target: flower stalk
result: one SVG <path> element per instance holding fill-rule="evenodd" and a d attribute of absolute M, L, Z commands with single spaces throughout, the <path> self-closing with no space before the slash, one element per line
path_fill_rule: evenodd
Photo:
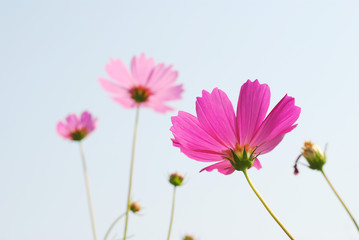
<path fill-rule="evenodd" d="M 122 214 L 114 220 L 114 221 L 110 226 L 108 230 L 105 235 L 104 240 L 107 240 L 111 232 L 114 227 L 122 218 L 123 217 L 124 217 L 126 213 L 124 213 Z"/>
<path fill-rule="evenodd" d="M 347 212 L 355 225 L 358 231 L 359 231 L 359 227 L 353 216 L 346 205 L 345 204 L 344 202 L 337 192 L 334 187 L 331 183 L 330 181 L 323 170 L 322 168 L 321 170 L 320 170 L 327 182 L 339 200 L 340 201 Z"/>
<path fill-rule="evenodd" d="M 88 202 L 90 215 L 90 218 L 92 226 L 94 240 L 97 240 L 97 236 L 95 224 L 95 220 L 93 208 L 91 193 L 90 188 L 89 180 L 88 176 L 87 167 L 85 156 L 83 148 L 81 141 L 79 141 L 79 147 L 82 160 L 84 176 L 86 186 Z"/>
<path fill-rule="evenodd" d="M 244 169 L 243 172 L 247 181 L 254 192 L 263 205 L 272 217 L 278 224 L 291 240 L 294 240 L 294 238 L 288 231 L 284 226 L 274 214 L 270 208 L 268 206 L 264 200 L 258 192 L 257 190 L 253 185 L 247 173 L 246 169 Z"/>
<path fill-rule="evenodd" d="M 131 158 L 130 171 L 129 186 L 128 191 L 128 195 L 126 207 L 126 212 L 125 217 L 126 215 L 125 222 L 124 236 L 123 240 L 126 240 L 127 236 L 128 222 L 128 217 L 130 209 L 131 198 L 132 188 L 132 183 L 134 166 L 135 154 L 136 142 L 138 129 L 139 111 L 140 110 L 139 103 L 136 108 L 136 112 L 135 123 L 133 139 L 132 148 Z"/>
<path fill-rule="evenodd" d="M 173 193 L 172 206 L 170 221 L 169 229 L 168 234 L 167 240 L 170 240 L 171 233 L 173 222 L 174 215 L 175 209 L 175 204 L 176 194 L 176 190 L 177 186 L 174 185 Z"/>

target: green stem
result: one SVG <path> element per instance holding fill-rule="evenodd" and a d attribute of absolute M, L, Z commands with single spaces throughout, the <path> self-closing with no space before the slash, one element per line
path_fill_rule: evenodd
<path fill-rule="evenodd" d="M 256 189 L 253 185 L 249 178 L 246 170 L 243 171 L 243 172 L 250 186 L 258 198 L 267 210 L 272 217 L 278 224 L 291 240 L 294 240 L 294 238 L 288 231 L 274 214 L 268 206 L 264 200 L 260 195 Z"/>
<path fill-rule="evenodd" d="M 171 215 L 169 228 L 167 240 L 170 240 L 170 238 L 173 222 L 175 207 L 176 190 L 176 186 L 174 186 L 173 194 L 172 205 Z"/>
<path fill-rule="evenodd" d="M 93 208 L 91 193 L 90 188 L 89 180 L 88 176 L 87 167 L 85 156 L 83 148 L 81 141 L 79 143 L 80 152 L 82 160 L 84 176 L 86 186 L 88 202 L 89 208 L 90 216 L 92 227 L 94 240 L 97 240 L 97 235 L 95 225 L 95 220 Z"/>
<path fill-rule="evenodd" d="M 357 223 L 351 213 L 348 208 L 345 204 L 344 202 L 339 195 L 331 183 L 326 175 L 322 169 L 319 171 L 321 171 L 324 177 L 335 194 L 339 200 L 340 201 L 347 212 L 355 225 L 358 231 L 359 231 L 359 227 Z"/>
<path fill-rule="evenodd" d="M 121 214 L 118 218 L 116 218 L 109 228 L 105 235 L 104 240 L 107 240 L 110 233 L 114 227 L 121 218 L 125 216 L 126 213 Z"/>
<path fill-rule="evenodd" d="M 131 198 L 132 184 L 133 173 L 135 156 L 135 152 L 137 133 L 138 129 L 139 111 L 139 104 L 136 109 L 135 125 L 134 129 L 134 133 L 132 147 L 131 161 L 130 170 L 129 186 L 128 191 L 128 195 L 126 209 L 126 216 L 125 225 L 124 236 L 123 240 L 126 240 L 127 236 L 128 221 L 128 217 L 130 209 Z"/>

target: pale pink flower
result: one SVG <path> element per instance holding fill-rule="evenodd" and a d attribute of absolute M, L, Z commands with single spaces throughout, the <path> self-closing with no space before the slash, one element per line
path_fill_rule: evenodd
<path fill-rule="evenodd" d="M 134 56 L 131 63 L 131 73 L 121 59 L 112 60 L 106 65 L 106 71 L 113 82 L 109 81 L 104 78 L 99 78 L 99 82 L 104 89 L 112 95 L 112 99 L 125 108 L 133 108 L 138 106 L 151 108 L 162 113 L 174 109 L 164 104 L 168 101 L 180 99 L 183 91 L 182 85 L 174 85 L 178 76 L 178 72 L 173 70 L 171 65 L 166 67 L 163 63 L 156 65 L 153 58 L 147 58 L 143 53 L 139 56 Z"/>
<path fill-rule="evenodd" d="M 93 131 L 96 128 L 97 124 L 97 118 L 93 118 L 91 114 L 89 112 L 85 111 L 86 112 L 83 112 L 79 118 L 74 114 L 71 114 L 67 116 L 65 122 L 58 122 L 57 127 L 57 131 L 59 135 L 67 139 L 75 141 L 80 141 Z"/>
<path fill-rule="evenodd" d="M 267 112 L 270 102 L 270 90 L 267 84 L 260 84 L 257 79 L 252 83 L 249 79 L 241 88 L 238 101 L 237 114 L 235 114 L 232 104 L 225 93 L 217 88 L 210 93 L 206 91 L 202 91 L 202 97 L 197 97 L 196 106 L 197 117 L 185 112 L 179 111 L 178 116 L 172 117 L 172 125 L 171 130 L 174 136 L 173 145 L 180 148 L 181 151 L 189 157 L 195 160 L 205 162 L 218 162 L 201 170 L 211 171 L 216 168 L 220 173 L 228 175 L 232 173 L 236 170 L 241 170 L 249 168 L 252 166 L 260 170 L 261 165 L 257 158 L 259 155 L 267 153 L 274 149 L 281 141 L 286 133 L 294 129 L 298 125 L 294 125 L 300 114 L 300 108 L 296 106 L 294 98 L 285 95 L 281 100 L 266 117 Z"/>

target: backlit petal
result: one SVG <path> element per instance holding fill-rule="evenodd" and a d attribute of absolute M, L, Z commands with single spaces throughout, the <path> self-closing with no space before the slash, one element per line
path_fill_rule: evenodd
<path fill-rule="evenodd" d="M 225 175 L 227 175 L 232 174 L 235 170 L 235 169 L 228 160 L 224 160 L 224 161 L 214 164 L 202 169 L 200 172 L 205 171 L 211 172 L 212 171 L 215 169 L 219 170 L 217 171 Z"/>
<path fill-rule="evenodd" d="M 125 64 L 119 59 L 115 59 L 117 60 L 110 59 L 110 64 L 109 62 L 106 66 L 106 70 L 109 76 L 113 79 L 121 86 L 125 87 L 130 88 L 134 83 L 128 70 Z"/>
<path fill-rule="evenodd" d="M 269 152 L 273 150 L 283 139 L 286 133 L 289 132 L 294 129 L 297 125 L 297 124 L 287 129 L 286 130 L 286 131 L 272 139 L 262 144 L 256 149 L 256 153 L 259 154 L 264 154 Z"/>
<path fill-rule="evenodd" d="M 172 71 L 172 66 L 166 66 L 163 64 L 158 64 L 153 70 L 150 76 L 146 85 L 148 87 L 155 93 L 156 93 L 173 85 L 175 81 L 176 81 L 178 76 L 178 72 L 173 70 Z"/>
<path fill-rule="evenodd" d="M 293 125 L 298 118 L 301 110 L 299 107 L 295 106 L 295 102 L 294 98 L 285 95 L 279 103 L 277 104 L 266 118 L 258 129 L 250 143 L 250 146 L 259 146 L 273 139 L 282 134 L 290 131 L 293 129 Z"/>
<path fill-rule="evenodd" d="M 258 170 L 262 168 L 262 166 L 259 160 L 256 158 L 254 161 L 253 165 L 251 166 L 257 169 Z"/>
<path fill-rule="evenodd" d="M 65 138 L 70 139 L 71 139 L 70 134 L 70 132 L 66 126 L 63 122 L 60 122 L 58 123 L 56 128 L 59 135 Z"/>
<path fill-rule="evenodd" d="M 103 78 L 98 78 L 99 82 L 103 89 L 108 92 L 114 94 L 121 94 L 121 95 L 125 92 L 126 92 L 130 91 L 126 88 L 120 86 L 107 80 Z"/>
<path fill-rule="evenodd" d="M 238 101 L 237 110 L 238 137 L 240 145 L 243 146 L 249 143 L 256 131 L 263 121 L 266 115 L 270 102 L 270 90 L 267 84 L 260 84 L 256 79 L 253 83 L 249 80 L 243 85 L 242 85 Z"/>
<path fill-rule="evenodd" d="M 215 88 L 210 94 L 206 91 L 202 91 L 202 97 L 198 97 L 196 103 L 196 110 L 199 122 L 204 130 L 216 140 L 229 148 L 234 149 L 237 141 L 236 135 L 235 118 L 234 110 L 232 104 L 225 93 L 217 88 Z"/>
<path fill-rule="evenodd" d="M 171 130 L 174 136 L 173 144 L 181 149 L 181 151 L 191 158 L 200 161 L 218 161 L 223 160 L 222 156 L 223 151 L 228 149 L 225 146 L 210 135 L 204 130 L 196 117 L 188 113 L 180 111 L 177 116 L 171 118 L 173 125 L 170 130 Z"/>
<path fill-rule="evenodd" d="M 134 56 L 131 63 L 131 68 L 133 79 L 134 80 L 136 85 L 146 86 L 148 80 L 154 68 L 155 64 L 154 59 L 152 58 L 146 58 L 145 54 L 143 53 L 139 55 L 141 56 Z"/>

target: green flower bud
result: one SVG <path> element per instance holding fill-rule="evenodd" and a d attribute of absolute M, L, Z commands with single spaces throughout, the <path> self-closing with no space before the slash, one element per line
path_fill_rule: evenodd
<path fill-rule="evenodd" d="M 194 237 L 190 235 L 186 235 L 183 239 L 184 240 L 194 240 Z"/>
<path fill-rule="evenodd" d="M 181 185 L 182 183 L 184 178 L 183 174 L 175 172 L 176 173 L 172 173 L 169 178 L 169 182 L 176 187 Z"/>
<path fill-rule="evenodd" d="M 141 205 L 137 202 L 132 202 L 130 205 L 130 210 L 134 213 L 136 213 L 140 211 L 141 209 Z"/>

